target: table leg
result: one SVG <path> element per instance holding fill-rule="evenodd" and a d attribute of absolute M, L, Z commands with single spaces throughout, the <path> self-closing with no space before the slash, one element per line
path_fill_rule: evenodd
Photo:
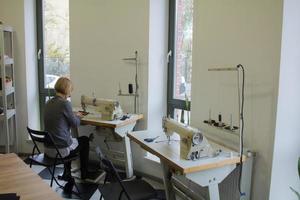
<path fill-rule="evenodd" d="M 208 186 L 209 192 L 209 196 L 210 200 L 220 200 L 219 193 L 218 183 L 214 183 L 216 184 L 212 184 Z"/>
<path fill-rule="evenodd" d="M 220 198 L 218 184 L 222 182 L 235 168 L 237 166 L 234 164 L 230 165 L 227 165 L 220 167 L 201 171 L 192 173 L 186 174 L 186 178 L 203 187 L 208 187 L 209 191 L 209 196 L 210 200 L 219 200 Z"/>
<path fill-rule="evenodd" d="M 170 171 L 169 166 L 165 163 L 163 162 L 165 161 L 160 160 L 161 165 L 163 173 L 163 176 L 164 186 L 166 194 L 166 199 L 169 200 L 175 200 L 175 195 L 171 181 L 172 173 Z"/>
<path fill-rule="evenodd" d="M 133 167 L 132 156 L 130 142 L 129 138 L 126 135 L 123 139 L 125 150 L 125 166 L 127 178 L 131 178 L 133 175 Z"/>
<path fill-rule="evenodd" d="M 4 120 L 3 126 L 4 126 L 4 131 L 6 134 L 6 148 L 5 146 L 6 153 L 10 153 L 10 136 L 9 129 L 8 120 Z M 5 122 L 6 125 L 4 125 Z"/>

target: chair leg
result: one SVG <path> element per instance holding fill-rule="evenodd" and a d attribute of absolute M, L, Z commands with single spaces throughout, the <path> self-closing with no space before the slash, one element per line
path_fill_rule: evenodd
<path fill-rule="evenodd" d="M 108 179 L 108 175 L 107 174 L 105 175 L 104 184 L 102 185 L 105 185 Z"/>
<path fill-rule="evenodd" d="M 80 198 L 82 197 L 80 195 L 81 193 L 75 181 L 74 180 L 74 185 L 78 193 L 79 194 L 75 194 Z"/>
<path fill-rule="evenodd" d="M 53 166 L 53 171 L 51 175 L 52 175 L 51 180 L 50 186 L 52 187 L 53 183 L 54 178 L 55 179 L 54 175 L 55 177 L 55 172 L 56 166 Z"/>
<path fill-rule="evenodd" d="M 52 171 L 51 172 L 51 168 L 50 170 L 48 166 L 47 168 L 48 170 L 51 175 L 51 180 L 53 176 L 54 178 L 53 179 L 59 187 L 63 187 L 57 180 L 54 175 Z M 52 187 L 52 186 L 51 185 L 51 187 Z"/>
<path fill-rule="evenodd" d="M 32 168 L 32 165 L 33 161 L 31 159 L 30 164 L 30 168 Z"/>
<path fill-rule="evenodd" d="M 121 200 L 122 195 L 124 191 L 122 190 L 119 195 L 119 198 L 117 199 Z"/>
<path fill-rule="evenodd" d="M 108 174 L 105 174 L 105 177 L 103 187 L 105 185 L 108 179 Z M 100 193 L 100 200 L 102 200 L 103 195 Z"/>

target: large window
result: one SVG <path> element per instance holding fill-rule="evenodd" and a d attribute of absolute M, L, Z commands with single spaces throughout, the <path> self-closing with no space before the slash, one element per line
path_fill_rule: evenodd
<path fill-rule="evenodd" d="M 191 86 L 192 64 L 192 47 L 193 25 L 193 0 L 170 0 L 169 21 L 169 54 L 168 77 L 168 114 L 176 119 L 189 124 L 189 114 L 191 98 Z"/>
<path fill-rule="evenodd" d="M 39 85 L 41 116 L 43 115 L 44 106 L 46 101 L 52 96 L 54 95 L 54 86 L 57 80 L 61 76 L 65 76 L 69 77 L 70 72 L 69 69 L 70 58 L 69 47 L 69 0 L 36 0 L 37 10 L 37 15 L 38 57 Z"/>

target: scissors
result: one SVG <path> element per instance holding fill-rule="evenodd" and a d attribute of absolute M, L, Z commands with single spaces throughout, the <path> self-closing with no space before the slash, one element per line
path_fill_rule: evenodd
<path fill-rule="evenodd" d="M 156 139 L 160 137 L 161 136 L 157 136 L 153 138 L 145 138 L 144 141 L 149 143 L 154 141 Z"/>

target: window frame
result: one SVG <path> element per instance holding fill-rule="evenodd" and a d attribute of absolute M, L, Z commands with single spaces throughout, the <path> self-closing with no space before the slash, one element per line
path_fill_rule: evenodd
<path fill-rule="evenodd" d="M 40 124 L 42 129 L 44 126 L 44 122 L 43 118 L 44 114 L 44 110 L 47 97 L 51 97 L 55 95 L 55 90 L 52 88 L 45 88 L 44 63 L 44 31 L 43 26 L 44 28 L 43 9 L 44 5 L 43 4 L 44 0 L 36 0 L 36 14 L 37 34 L 37 51 L 38 57 L 37 55 L 38 71 L 38 76 L 39 92 L 39 96 L 40 116 Z"/>
<path fill-rule="evenodd" d="M 168 42 L 168 48 L 171 53 L 169 56 L 168 65 L 168 69 L 167 90 L 167 115 L 173 118 L 174 118 L 174 110 L 177 109 L 185 110 L 190 111 L 191 106 L 191 102 L 189 99 L 188 103 L 184 100 L 174 98 L 174 83 L 175 63 L 175 38 L 176 30 L 175 32 L 176 24 L 176 0 L 169 0 L 169 21 Z"/>

